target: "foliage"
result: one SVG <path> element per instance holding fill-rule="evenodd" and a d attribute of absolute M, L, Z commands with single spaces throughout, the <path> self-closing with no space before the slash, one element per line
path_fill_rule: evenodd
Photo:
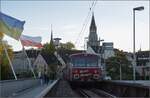
<path fill-rule="evenodd" d="M 106 69 L 109 76 L 111 76 L 112 79 L 116 80 L 120 79 L 120 67 L 121 65 L 122 73 L 122 79 L 127 80 L 129 80 L 133 78 L 132 75 L 132 71 L 131 62 L 129 61 L 128 60 L 126 57 L 125 53 L 122 51 L 116 50 L 115 52 L 115 56 L 113 57 L 108 58 L 106 61 Z"/>
<path fill-rule="evenodd" d="M 53 77 L 57 74 L 55 74 L 57 69 L 57 59 L 55 59 L 56 57 L 54 55 L 55 50 L 56 51 L 55 47 L 53 43 L 53 41 L 52 41 L 49 43 L 44 44 L 42 51 L 42 54 L 47 54 L 51 57 L 48 59 L 52 62 L 51 63 L 49 66 L 49 72 L 48 70 L 49 77 Z"/>
<path fill-rule="evenodd" d="M 47 54 L 51 55 L 50 56 L 49 60 L 51 60 L 51 64 L 49 65 L 49 69 L 50 69 L 48 73 L 49 73 L 49 77 L 53 78 L 52 79 L 56 77 L 56 75 L 57 69 L 59 64 L 60 66 L 60 63 L 56 58 L 54 55 L 55 50 L 56 51 L 55 47 L 53 43 L 53 41 L 49 42 L 51 43 L 47 43 L 43 46 L 42 53 Z M 69 50 L 70 50 L 74 48 L 75 47 L 73 43 L 69 42 L 65 43 L 62 44 L 61 42 L 60 46 L 61 47 L 57 49 L 57 51 L 64 50 L 62 49 Z"/>
<path fill-rule="evenodd" d="M 71 50 L 76 47 L 75 46 L 72 42 L 67 42 L 65 43 L 61 43 L 61 48 L 68 49 L 66 50 Z"/>
<path fill-rule="evenodd" d="M 0 32 L 0 39 L 3 39 L 3 35 L 4 37 L 3 33 Z"/>
<path fill-rule="evenodd" d="M 8 59 L 4 50 L 4 47 L 3 47 L 4 44 L 6 48 L 9 56 L 12 61 L 13 57 L 13 51 L 11 46 L 7 44 L 7 42 L 2 40 L 3 36 L 3 33 L 0 33 L 0 39 L 1 37 L 0 42 L 0 80 L 4 80 L 9 78 L 10 74 L 11 72 L 12 74 L 10 67 L 8 60 Z M 2 45 L 2 43 L 3 41 L 3 45 Z"/>
<path fill-rule="evenodd" d="M 51 71 L 49 71 L 49 76 L 52 80 L 53 79 L 56 77 L 57 70 L 57 66 L 59 66 L 55 64 L 51 64 L 50 66 L 49 64 L 49 67 Z"/>
<path fill-rule="evenodd" d="M 54 44 L 52 43 L 48 43 L 44 44 L 42 51 L 42 52 L 50 54 L 53 54 L 55 51 L 56 50 Z"/>

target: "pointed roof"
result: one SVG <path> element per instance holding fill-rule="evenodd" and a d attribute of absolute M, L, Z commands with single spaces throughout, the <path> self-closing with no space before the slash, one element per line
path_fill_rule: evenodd
<path fill-rule="evenodd" d="M 56 64 L 57 63 L 57 59 L 54 54 L 50 54 L 46 53 L 42 52 L 44 53 L 39 53 L 35 61 L 37 61 L 34 63 L 41 63 L 42 62 L 43 64 L 43 61 L 41 61 L 40 62 L 39 57 L 41 59 L 42 56 L 42 60 L 44 60 L 44 63 L 45 64 L 49 65 L 52 64 Z M 38 62 L 37 60 L 38 58 Z"/>
<path fill-rule="evenodd" d="M 92 14 L 92 18 L 90 28 L 92 27 L 96 27 L 94 15 L 94 11 Z"/>
<path fill-rule="evenodd" d="M 50 41 L 53 41 L 53 33 L 51 31 L 51 37 Z"/>
<path fill-rule="evenodd" d="M 49 65 L 55 62 L 57 59 L 53 54 L 43 53 L 41 53 L 42 56 L 48 65 Z"/>
<path fill-rule="evenodd" d="M 47 63 L 41 54 L 39 52 L 39 54 L 36 59 L 33 65 L 35 65 L 39 64 L 43 66 L 45 65 L 49 65 Z"/>
<path fill-rule="evenodd" d="M 52 42 L 53 44 L 53 36 L 52 25 L 51 26 L 51 35 L 50 44 Z"/>

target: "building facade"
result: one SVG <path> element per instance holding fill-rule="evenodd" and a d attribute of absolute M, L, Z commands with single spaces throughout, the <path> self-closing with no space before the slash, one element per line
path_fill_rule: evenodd
<path fill-rule="evenodd" d="M 103 58 L 106 59 L 115 55 L 114 51 L 113 44 L 112 42 L 104 42 L 102 45 L 103 54 Z"/>
<path fill-rule="evenodd" d="M 16 74 L 20 74 L 20 73 L 29 71 L 29 64 L 26 58 L 26 57 L 23 52 L 19 51 L 20 52 L 15 52 L 14 54 L 14 58 L 12 62 L 14 69 L 16 73 Z"/>
<path fill-rule="evenodd" d="M 33 64 L 34 68 L 37 73 L 41 73 L 42 75 L 46 73 L 48 73 L 49 68 L 47 63 L 41 54 L 39 54 L 36 59 L 34 63 Z"/>
<path fill-rule="evenodd" d="M 149 77 L 150 79 L 150 51 L 140 51 L 136 52 L 136 71 L 140 76 L 141 77 L 146 78 L 144 77 Z M 128 60 L 132 63 L 132 67 L 134 63 L 133 60 L 133 53 L 131 53 L 125 52 Z"/>
<path fill-rule="evenodd" d="M 138 51 L 136 54 L 137 68 L 136 66 L 137 71 L 141 74 L 139 75 L 146 77 L 144 76 L 149 77 L 150 77 L 150 51 Z"/>
<path fill-rule="evenodd" d="M 26 57 L 25 52 L 21 51 L 14 52 L 14 57 L 12 61 L 13 66 L 16 73 L 16 74 L 20 74 L 24 72 L 31 72 L 31 69 L 29 65 L 29 60 L 28 62 L 27 55 L 29 59 L 31 63 L 32 68 L 33 67 L 33 63 L 35 60 L 39 52 L 38 50 L 34 50 L 30 49 L 32 50 L 26 50 L 27 56 Z"/>

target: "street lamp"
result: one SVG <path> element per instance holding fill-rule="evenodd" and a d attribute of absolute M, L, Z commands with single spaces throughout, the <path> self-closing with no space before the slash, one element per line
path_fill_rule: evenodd
<path fill-rule="evenodd" d="M 120 67 L 119 65 L 120 69 L 119 67 L 120 73 L 120 80 L 122 80 L 122 66 L 120 61 L 119 63 Z"/>
<path fill-rule="evenodd" d="M 54 44 L 56 48 L 57 50 L 60 45 L 60 42 L 61 38 L 54 38 L 55 41 Z"/>
<path fill-rule="evenodd" d="M 135 47 L 135 11 L 140 11 L 144 10 L 144 7 L 142 6 L 134 8 L 133 9 L 133 80 L 137 79 L 136 78 L 135 74 L 136 76 L 135 70 L 136 64 L 136 60 Z"/>

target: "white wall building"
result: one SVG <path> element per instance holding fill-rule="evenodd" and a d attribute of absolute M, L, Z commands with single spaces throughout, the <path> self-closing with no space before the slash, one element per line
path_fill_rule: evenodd
<path fill-rule="evenodd" d="M 41 54 L 39 54 L 36 59 L 33 65 L 35 70 L 38 72 L 36 73 L 42 73 L 43 74 L 48 72 L 48 64 L 47 63 Z"/>
<path fill-rule="evenodd" d="M 106 59 L 115 55 L 114 51 L 113 44 L 112 42 L 104 42 L 102 45 L 103 55 L 102 55 L 104 59 Z"/>

